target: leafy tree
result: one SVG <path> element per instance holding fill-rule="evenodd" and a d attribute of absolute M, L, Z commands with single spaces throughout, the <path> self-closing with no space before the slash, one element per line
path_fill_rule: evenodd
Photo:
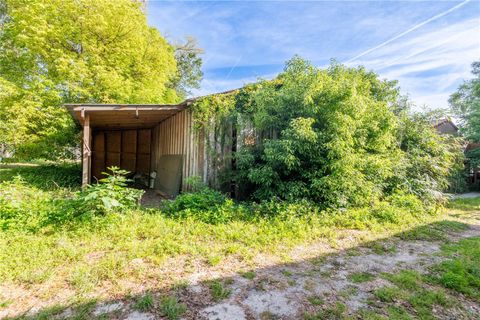
<path fill-rule="evenodd" d="M 426 116 L 408 113 L 408 104 L 400 95 L 396 82 L 380 80 L 377 75 L 362 68 L 348 68 L 333 62 L 327 70 L 321 70 L 296 56 L 287 63 L 284 71 L 274 81 L 264 81 L 237 94 L 237 109 L 249 114 L 255 130 L 261 137 L 258 142 L 245 145 L 236 155 L 239 184 L 253 191 L 252 196 L 258 199 L 280 198 L 289 200 L 308 199 L 332 208 L 367 205 L 396 194 L 414 194 L 430 204 L 438 200 L 447 184 L 451 168 L 460 149 L 449 143 L 434 130 Z"/>
<path fill-rule="evenodd" d="M 177 64 L 177 73 L 172 81 L 172 85 L 180 96 L 184 98 L 191 93 L 190 88 L 200 88 L 200 81 L 202 80 L 203 74 L 201 69 L 202 65 L 202 60 L 200 56 L 204 51 L 198 47 L 195 37 L 187 37 L 184 43 L 175 44 L 175 57 Z"/>
<path fill-rule="evenodd" d="M 170 85 L 171 81 L 177 74 L 177 70 L 173 47 L 167 43 L 157 30 L 147 25 L 146 18 L 136 2 L 129 0 L 0 0 L 0 121 L 0 140 L 19 154 L 23 153 L 32 156 L 51 156 L 74 137 L 76 132 L 73 123 L 61 105 L 68 102 L 95 103 L 171 103 L 178 101 L 177 93 Z"/>
<path fill-rule="evenodd" d="M 472 142 L 480 142 L 480 61 L 472 62 L 472 72 L 474 78 L 463 83 L 456 92 L 451 95 L 449 101 L 451 108 L 460 121 L 460 129 L 466 139 Z M 480 164 L 480 149 L 475 149 L 467 154 L 474 166 Z"/>
<path fill-rule="evenodd" d="M 396 169 L 396 174 L 393 180 L 392 186 L 401 190 L 406 193 L 413 194 L 430 204 L 434 203 L 442 198 L 442 191 L 449 189 L 451 191 L 457 191 L 462 189 L 460 181 L 456 181 L 454 176 L 462 173 L 463 166 L 462 139 L 449 135 L 441 135 L 432 125 L 432 116 L 430 113 L 406 112 L 399 115 L 399 134 L 398 139 L 400 148 L 402 152 L 402 160 Z M 463 175 L 457 178 L 462 179 Z"/>
<path fill-rule="evenodd" d="M 257 129 L 272 133 L 261 145 L 254 146 L 255 151 L 247 152 L 247 157 L 240 156 L 238 164 L 244 175 L 250 182 L 257 186 L 254 196 L 261 199 L 276 196 L 289 199 L 308 198 L 334 207 L 354 205 L 365 205 L 378 198 L 385 187 L 385 180 L 394 175 L 395 167 L 399 156 L 395 138 L 396 118 L 388 104 L 398 93 L 392 83 L 378 80 L 375 74 L 366 71 L 362 68 L 352 69 L 334 63 L 326 70 L 320 70 L 297 57 L 287 63 L 285 70 L 276 81 L 263 83 L 255 96 L 256 109 L 253 115 L 253 120 Z"/>

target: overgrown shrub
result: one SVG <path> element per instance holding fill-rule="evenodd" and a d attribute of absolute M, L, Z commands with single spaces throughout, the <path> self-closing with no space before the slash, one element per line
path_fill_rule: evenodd
<path fill-rule="evenodd" d="M 31 186 L 20 177 L 15 177 L 13 180 L 0 183 L 0 230 L 22 230 L 31 232 L 35 232 L 48 226 L 56 227 L 72 221 L 77 213 L 77 209 L 75 204 L 75 200 L 71 198 L 69 193 L 61 190 L 47 192 L 33 186 Z"/>
<path fill-rule="evenodd" d="M 402 160 L 396 168 L 396 174 L 390 181 L 392 188 L 403 191 L 406 193 L 415 195 L 421 199 L 427 204 L 433 204 L 442 200 L 442 192 L 449 188 L 450 178 L 452 174 L 458 170 L 459 166 L 463 166 L 463 162 L 462 149 L 459 141 L 451 137 L 439 134 L 431 124 L 427 114 L 413 113 L 415 114 L 403 114 L 399 116 L 399 143 L 402 154 Z"/>
<path fill-rule="evenodd" d="M 182 193 L 173 200 L 167 203 L 163 206 L 162 211 L 168 216 L 178 218 L 191 218 L 208 223 L 216 224 L 229 221 L 234 217 L 238 207 L 233 200 L 227 197 L 220 192 L 206 187 L 202 187 L 194 191 Z"/>
<path fill-rule="evenodd" d="M 91 222 L 96 225 L 101 225 L 102 221 L 94 217 L 109 214 L 120 213 L 138 207 L 140 198 L 144 191 L 127 187 L 126 171 L 113 167 L 110 174 L 98 184 L 88 186 L 85 190 L 77 192 L 64 188 L 58 188 L 50 190 L 44 190 L 31 184 L 20 176 L 14 177 L 10 180 L 0 183 L 0 230 L 21 230 L 29 232 L 36 232 L 53 228 L 58 229 L 78 225 L 84 222 Z M 36 167 L 38 177 L 44 176 L 40 167 Z"/>
<path fill-rule="evenodd" d="M 0 182 L 5 181 L 9 181 L 18 176 L 29 185 L 44 190 L 55 190 L 61 188 L 78 189 L 81 184 L 81 166 L 77 163 L 69 162 L 55 163 L 44 161 L 37 161 L 33 163 L 23 164 L 10 164 L 5 167 L 0 168 Z"/>
<path fill-rule="evenodd" d="M 111 173 L 106 172 L 102 173 L 107 176 L 98 182 L 100 183 L 88 185 L 86 189 L 79 194 L 79 200 L 83 211 L 96 213 L 99 214 L 105 214 L 113 212 L 122 212 L 126 210 L 135 208 L 139 206 L 141 197 L 145 191 L 139 189 L 129 188 L 126 183 L 130 181 L 125 176 L 130 173 L 117 167 L 109 167 L 108 169 Z"/>
<path fill-rule="evenodd" d="M 235 119 L 241 147 L 234 153 L 235 169 L 232 174 L 241 194 L 247 199 L 263 201 L 274 198 L 292 202 L 307 200 L 315 203 L 323 208 L 342 209 L 369 206 L 375 203 L 388 201 L 389 196 L 399 193 L 410 194 L 422 200 L 425 206 L 435 206 L 443 197 L 442 192 L 449 187 L 449 179 L 457 165 L 462 165 L 460 144 L 438 134 L 426 115 L 410 112 L 408 101 L 401 97 L 397 82 L 378 79 L 378 75 L 361 67 L 351 68 L 333 62 L 327 69 L 320 69 L 296 56 L 286 63 L 284 71 L 274 80 L 262 81 L 244 88 L 219 102 L 214 98 L 202 100 L 195 110 L 208 110 L 208 119 Z"/>

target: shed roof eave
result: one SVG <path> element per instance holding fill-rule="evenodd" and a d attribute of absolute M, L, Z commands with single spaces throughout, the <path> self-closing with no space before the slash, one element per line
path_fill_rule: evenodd
<path fill-rule="evenodd" d="M 183 103 L 174 105 L 156 104 L 65 104 L 64 106 L 69 112 L 80 127 L 83 126 L 85 114 L 90 114 L 90 126 L 95 127 L 116 128 L 120 129 L 124 128 L 133 128 L 152 127 L 169 117 L 185 109 L 187 105 Z"/>

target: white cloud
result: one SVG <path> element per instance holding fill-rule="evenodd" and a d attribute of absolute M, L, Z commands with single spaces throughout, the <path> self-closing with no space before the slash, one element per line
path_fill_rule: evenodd
<path fill-rule="evenodd" d="M 354 64 L 364 65 L 377 71 L 382 77 L 399 80 L 400 85 L 411 97 L 418 104 L 428 104 L 432 107 L 446 107 L 448 98 L 455 88 L 462 80 L 470 77 L 470 66 L 472 62 L 480 58 L 480 19 L 477 18 L 445 26 L 429 29 L 415 34 L 411 34 L 405 39 L 400 39 L 365 56 Z"/>
<path fill-rule="evenodd" d="M 281 64 L 297 53 L 322 67 L 332 56 L 341 59 L 355 56 L 377 47 L 354 61 L 378 72 L 382 77 L 399 80 L 403 92 L 408 93 L 417 104 L 426 103 L 433 107 L 445 107 L 449 94 L 466 78 L 470 78 L 470 63 L 480 58 L 480 3 L 475 0 L 459 8 L 460 2 L 425 1 L 415 2 L 296 2 L 173 2 L 149 3 L 149 20 L 173 41 L 186 35 L 194 35 L 205 52 L 204 61 L 205 71 L 209 78 L 202 83 L 202 88 L 194 94 L 203 94 L 235 88 L 256 80 L 254 75 L 243 76 L 247 72 L 238 72 L 236 65 L 248 66 Z M 401 37 L 388 41 L 402 33 Z M 266 70 L 252 67 L 251 70 Z M 268 78 L 273 75 L 259 75 Z M 448 11 L 457 6 L 458 10 Z"/>

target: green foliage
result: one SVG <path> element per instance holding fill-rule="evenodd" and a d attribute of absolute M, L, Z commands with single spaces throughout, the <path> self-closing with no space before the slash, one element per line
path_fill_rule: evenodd
<path fill-rule="evenodd" d="M 80 188 L 80 170 L 78 164 L 68 163 L 57 164 L 53 163 L 29 163 L 27 164 L 14 164 L 0 165 L 0 229 L 5 230 L 35 232 L 41 231 L 46 232 L 52 229 L 59 229 L 81 221 L 85 218 L 80 210 L 75 191 Z"/>
<path fill-rule="evenodd" d="M 402 293 L 398 288 L 394 287 L 381 287 L 383 288 L 376 289 L 374 292 L 375 297 L 377 297 L 380 301 L 385 302 L 393 302 L 397 299 L 404 297 Z"/>
<path fill-rule="evenodd" d="M 388 312 L 388 318 L 386 319 L 393 320 L 409 320 L 414 319 L 404 308 L 396 306 L 391 306 L 387 308 Z"/>
<path fill-rule="evenodd" d="M 7 181 L 11 181 L 14 177 L 19 176 L 27 185 L 46 191 L 57 190 L 62 188 L 73 189 L 79 189 L 81 182 L 81 167 L 76 163 L 47 163 L 41 162 L 39 163 L 17 164 L 12 164 L 0 165 L 0 182 Z"/>
<path fill-rule="evenodd" d="M 230 117 L 235 110 L 235 92 L 227 94 L 211 95 L 196 100 L 191 107 L 194 114 L 194 124 L 197 129 L 204 128 L 212 128 L 216 124 L 224 122 Z"/>
<path fill-rule="evenodd" d="M 421 226 L 398 235 L 401 239 L 408 240 L 415 240 L 432 241 L 447 240 L 449 232 L 456 232 L 468 229 L 469 225 L 464 223 L 455 221 L 443 220 L 444 221 L 439 221 L 431 225 L 427 225 Z"/>
<path fill-rule="evenodd" d="M 463 198 L 455 199 L 447 204 L 447 207 L 452 209 L 468 211 L 480 211 L 480 197 L 476 197 L 474 198 Z"/>
<path fill-rule="evenodd" d="M 400 116 L 399 144 L 404 156 L 404 160 L 398 164 L 397 173 L 393 179 L 395 187 L 400 189 L 407 193 L 416 195 L 428 204 L 433 204 L 442 198 L 441 192 L 449 187 L 450 179 L 451 175 L 459 171 L 463 165 L 463 159 L 461 141 L 448 135 L 439 135 L 437 131 L 432 126 L 429 117 L 425 114 L 416 113 L 412 114 L 404 114 Z"/>
<path fill-rule="evenodd" d="M 81 2 L 73 0 L 4 0 L 1 12 L 0 45 L 0 140 L 18 156 L 51 158 L 65 155 L 65 147 L 77 143 L 75 125 L 61 104 L 70 102 L 81 103 L 172 103 L 177 101 L 177 95 L 170 85 L 171 81 L 177 74 L 177 70 L 173 47 L 169 45 L 156 29 L 148 26 L 145 14 L 139 9 L 139 3 L 129 0 L 86 0 Z"/>
<path fill-rule="evenodd" d="M 314 295 L 314 296 L 307 297 L 308 302 L 313 305 L 315 306 L 319 306 L 324 304 L 326 302 L 321 297 L 317 296 Z"/>
<path fill-rule="evenodd" d="M 162 314 L 170 320 L 176 320 L 180 318 L 187 310 L 187 308 L 185 304 L 181 303 L 178 302 L 177 298 L 173 297 L 166 297 L 161 300 L 161 310 Z"/>
<path fill-rule="evenodd" d="M 35 187 L 30 187 L 21 177 L 17 176 L 11 181 L 7 181 L 0 183 L 0 229 L 5 230 L 23 230 L 31 232 L 35 232 L 49 226 L 55 227 L 55 224 L 63 225 L 72 219 L 75 214 L 74 208 L 68 200 L 60 199 L 56 198 L 65 193 L 61 190 L 52 193 L 41 190 Z"/>
<path fill-rule="evenodd" d="M 397 286 L 389 287 L 383 287 L 375 290 L 374 295 L 381 302 L 380 306 L 384 309 L 387 303 L 389 317 L 396 319 L 409 319 L 413 318 L 403 309 L 398 309 L 399 305 L 407 306 L 419 319 L 436 319 L 436 315 L 439 309 L 445 311 L 453 306 L 456 306 L 457 302 L 453 296 L 448 295 L 444 289 L 433 286 L 438 278 L 431 275 L 422 275 L 414 271 L 408 270 L 403 270 L 395 274 L 384 274 L 386 278 Z"/>
<path fill-rule="evenodd" d="M 480 61 L 472 62 L 472 73 L 474 77 L 472 79 L 465 81 L 460 86 L 457 91 L 450 96 L 449 102 L 455 114 L 460 120 L 460 129 L 467 139 L 475 142 L 480 141 Z"/>
<path fill-rule="evenodd" d="M 458 243 L 446 245 L 442 250 L 450 259 L 441 263 L 434 269 L 433 280 L 447 288 L 457 291 L 480 301 L 480 238 L 476 237 L 462 240 Z"/>
<path fill-rule="evenodd" d="M 399 95 L 399 90 L 395 82 L 383 81 L 374 73 L 361 68 L 350 68 L 334 63 L 326 70 L 318 69 L 297 56 L 287 62 L 284 72 L 274 80 L 262 81 L 230 93 L 209 96 L 196 101 L 193 107 L 197 127 L 214 130 L 222 144 L 230 124 L 237 126 L 237 134 L 241 142 L 240 147 L 234 154 L 236 170 L 230 173 L 239 187 L 240 194 L 260 201 L 275 198 L 292 202 L 307 199 L 328 208 L 361 207 L 402 194 L 422 199 L 421 206 L 433 206 L 442 200 L 442 192 L 447 189 L 461 190 L 462 175 L 456 177 L 464 163 L 459 139 L 441 135 L 431 126 L 430 115 L 410 112 L 407 101 Z"/>
<path fill-rule="evenodd" d="M 124 214 L 116 214 L 117 210 L 109 214 L 101 215 L 84 212 L 76 191 L 47 184 L 45 190 L 10 176 L 9 181 L 3 181 L 0 186 L 0 283 L 62 285 L 66 283 L 78 293 L 90 293 L 103 283 L 117 284 L 123 280 L 143 282 L 151 280 L 151 270 L 156 270 L 172 257 L 187 256 L 197 261 L 209 260 L 215 263 L 233 258 L 242 260 L 248 265 L 258 254 L 270 252 L 277 256 L 287 255 L 296 246 L 317 241 L 321 239 L 335 241 L 346 234 L 338 230 L 364 229 L 360 237 L 367 235 L 392 234 L 436 220 L 435 216 L 416 211 L 417 203 L 411 195 L 398 197 L 393 203 L 403 206 L 390 209 L 403 219 L 386 219 L 377 213 L 373 214 L 376 208 L 358 208 L 341 211 L 331 210 L 321 211 L 314 204 L 304 201 L 293 204 L 274 200 L 251 205 L 237 204 L 230 215 L 233 219 L 219 224 L 205 223 L 196 219 L 173 219 L 159 210 L 125 210 Z M 141 259 L 152 268 L 141 270 L 132 264 L 133 259 Z M 458 226 L 445 223 L 439 232 L 454 230 Z M 30 181 L 36 181 L 33 169 L 28 172 Z M 42 176 L 42 166 L 36 166 L 37 176 Z M 57 185 L 69 185 L 56 180 Z"/>
<path fill-rule="evenodd" d="M 81 192 L 73 192 L 70 188 L 77 187 L 78 179 L 68 174 L 78 174 L 78 169 L 74 167 L 49 165 L 50 166 L 24 167 L 16 168 L 4 176 L 6 181 L 0 182 L 0 230 L 21 230 L 31 232 L 45 231 L 49 229 L 58 229 L 89 221 L 93 218 L 92 214 L 104 215 L 110 213 L 119 213 L 131 209 L 137 208 L 143 191 L 127 187 L 125 175 L 127 172 L 114 167 L 110 169 L 112 173 L 108 174 L 106 178 L 101 180 L 99 184 L 91 185 Z M 94 219 L 98 224 L 103 223 Z"/>
<path fill-rule="evenodd" d="M 468 141 L 473 142 L 480 142 L 480 61 L 472 62 L 472 69 L 473 79 L 467 80 L 459 87 L 457 91 L 450 96 L 449 102 L 454 114 L 460 121 L 459 128 Z M 467 151 L 466 156 L 468 160 L 468 169 L 472 168 L 472 169 L 480 165 L 480 148 Z"/>
<path fill-rule="evenodd" d="M 386 278 L 393 283 L 399 287 L 399 288 L 409 290 L 413 290 L 417 289 L 420 285 L 421 277 L 421 275 L 415 271 L 405 270 L 403 270 L 397 274 L 392 274 L 386 275 Z"/>
<path fill-rule="evenodd" d="M 253 280 L 256 276 L 255 272 L 253 271 L 248 271 L 240 273 L 242 277 L 243 277 L 249 280 Z"/>
<path fill-rule="evenodd" d="M 201 69 L 202 65 L 202 61 L 199 55 L 203 53 L 203 50 L 199 48 L 195 39 L 191 37 L 187 37 L 184 43 L 175 44 L 175 57 L 177 64 L 177 73 L 172 81 L 172 85 L 183 99 L 190 93 L 190 89 L 193 88 L 199 89 L 203 74 Z"/>
<path fill-rule="evenodd" d="M 232 291 L 231 289 L 227 288 L 225 284 L 223 282 L 216 280 L 210 282 L 209 286 L 211 295 L 214 301 L 219 301 L 229 297 Z"/>
<path fill-rule="evenodd" d="M 253 134 L 259 136 L 253 140 L 248 136 L 242 136 L 244 145 L 235 154 L 236 166 L 235 179 L 247 194 L 258 200 L 267 200 L 273 197 L 292 202 L 305 199 L 321 204 L 325 208 L 340 208 L 365 206 L 400 194 L 411 195 L 423 200 L 422 205 L 433 205 L 441 199 L 442 191 L 448 187 L 453 167 L 462 163 L 459 141 L 438 135 L 425 116 L 409 112 L 400 98 L 396 83 L 379 80 L 377 75 L 362 68 L 350 68 L 334 63 L 326 70 L 318 69 L 296 56 L 287 63 L 284 71 L 275 80 L 263 81 L 236 92 L 234 103 L 224 96 L 212 97 L 203 101 L 201 111 L 209 110 L 205 119 L 212 119 L 217 112 L 224 118 L 229 114 L 240 128 L 253 128 Z M 218 104 L 214 99 L 225 99 Z"/>
<path fill-rule="evenodd" d="M 348 278 L 354 283 L 361 283 L 370 281 L 374 279 L 376 277 L 372 274 L 367 272 L 360 272 L 356 273 L 350 274 Z"/>
<path fill-rule="evenodd" d="M 148 293 L 143 296 L 137 299 L 137 300 L 135 303 L 134 308 L 140 311 L 144 312 L 148 311 L 152 309 L 154 305 L 154 302 L 153 295 L 149 293 Z"/>
<path fill-rule="evenodd" d="M 338 302 L 333 306 L 327 307 L 319 311 L 315 314 L 306 314 L 304 317 L 305 320 L 339 320 L 348 319 L 347 308 L 345 304 Z"/>
<path fill-rule="evenodd" d="M 287 63 L 285 70 L 276 81 L 263 82 L 254 94 L 255 108 L 252 119 L 257 130 L 271 132 L 270 138 L 252 148 L 248 148 L 239 154 L 238 163 L 242 178 L 255 186 L 254 198 L 267 199 L 274 196 L 289 200 L 306 198 L 330 207 L 342 207 L 367 204 L 379 198 L 384 188 L 385 180 L 393 175 L 393 168 L 396 163 L 395 136 L 396 118 L 388 108 L 386 96 L 396 96 L 396 90 L 393 84 L 377 80 L 376 75 L 361 69 L 350 69 L 334 63 L 326 70 L 320 70 L 299 58 L 294 58 Z"/>
<path fill-rule="evenodd" d="M 105 214 L 115 212 L 119 213 L 131 209 L 138 207 L 144 191 L 127 187 L 127 183 L 129 180 L 125 177 L 129 172 L 116 167 L 109 167 L 108 169 L 111 173 L 106 172 L 102 173 L 107 176 L 100 180 L 98 184 L 93 184 L 89 185 L 80 193 L 79 198 L 83 211 L 88 212 L 92 212 L 98 214 Z"/>
<path fill-rule="evenodd" d="M 196 192 L 186 192 L 179 195 L 172 201 L 165 204 L 162 210 L 166 215 L 181 219 L 191 218 L 208 223 L 216 224 L 228 222 L 234 218 L 237 210 L 241 213 L 241 208 L 234 203 L 233 200 L 227 197 L 220 192 L 206 187 L 199 187 L 198 184 L 195 188 Z"/>

